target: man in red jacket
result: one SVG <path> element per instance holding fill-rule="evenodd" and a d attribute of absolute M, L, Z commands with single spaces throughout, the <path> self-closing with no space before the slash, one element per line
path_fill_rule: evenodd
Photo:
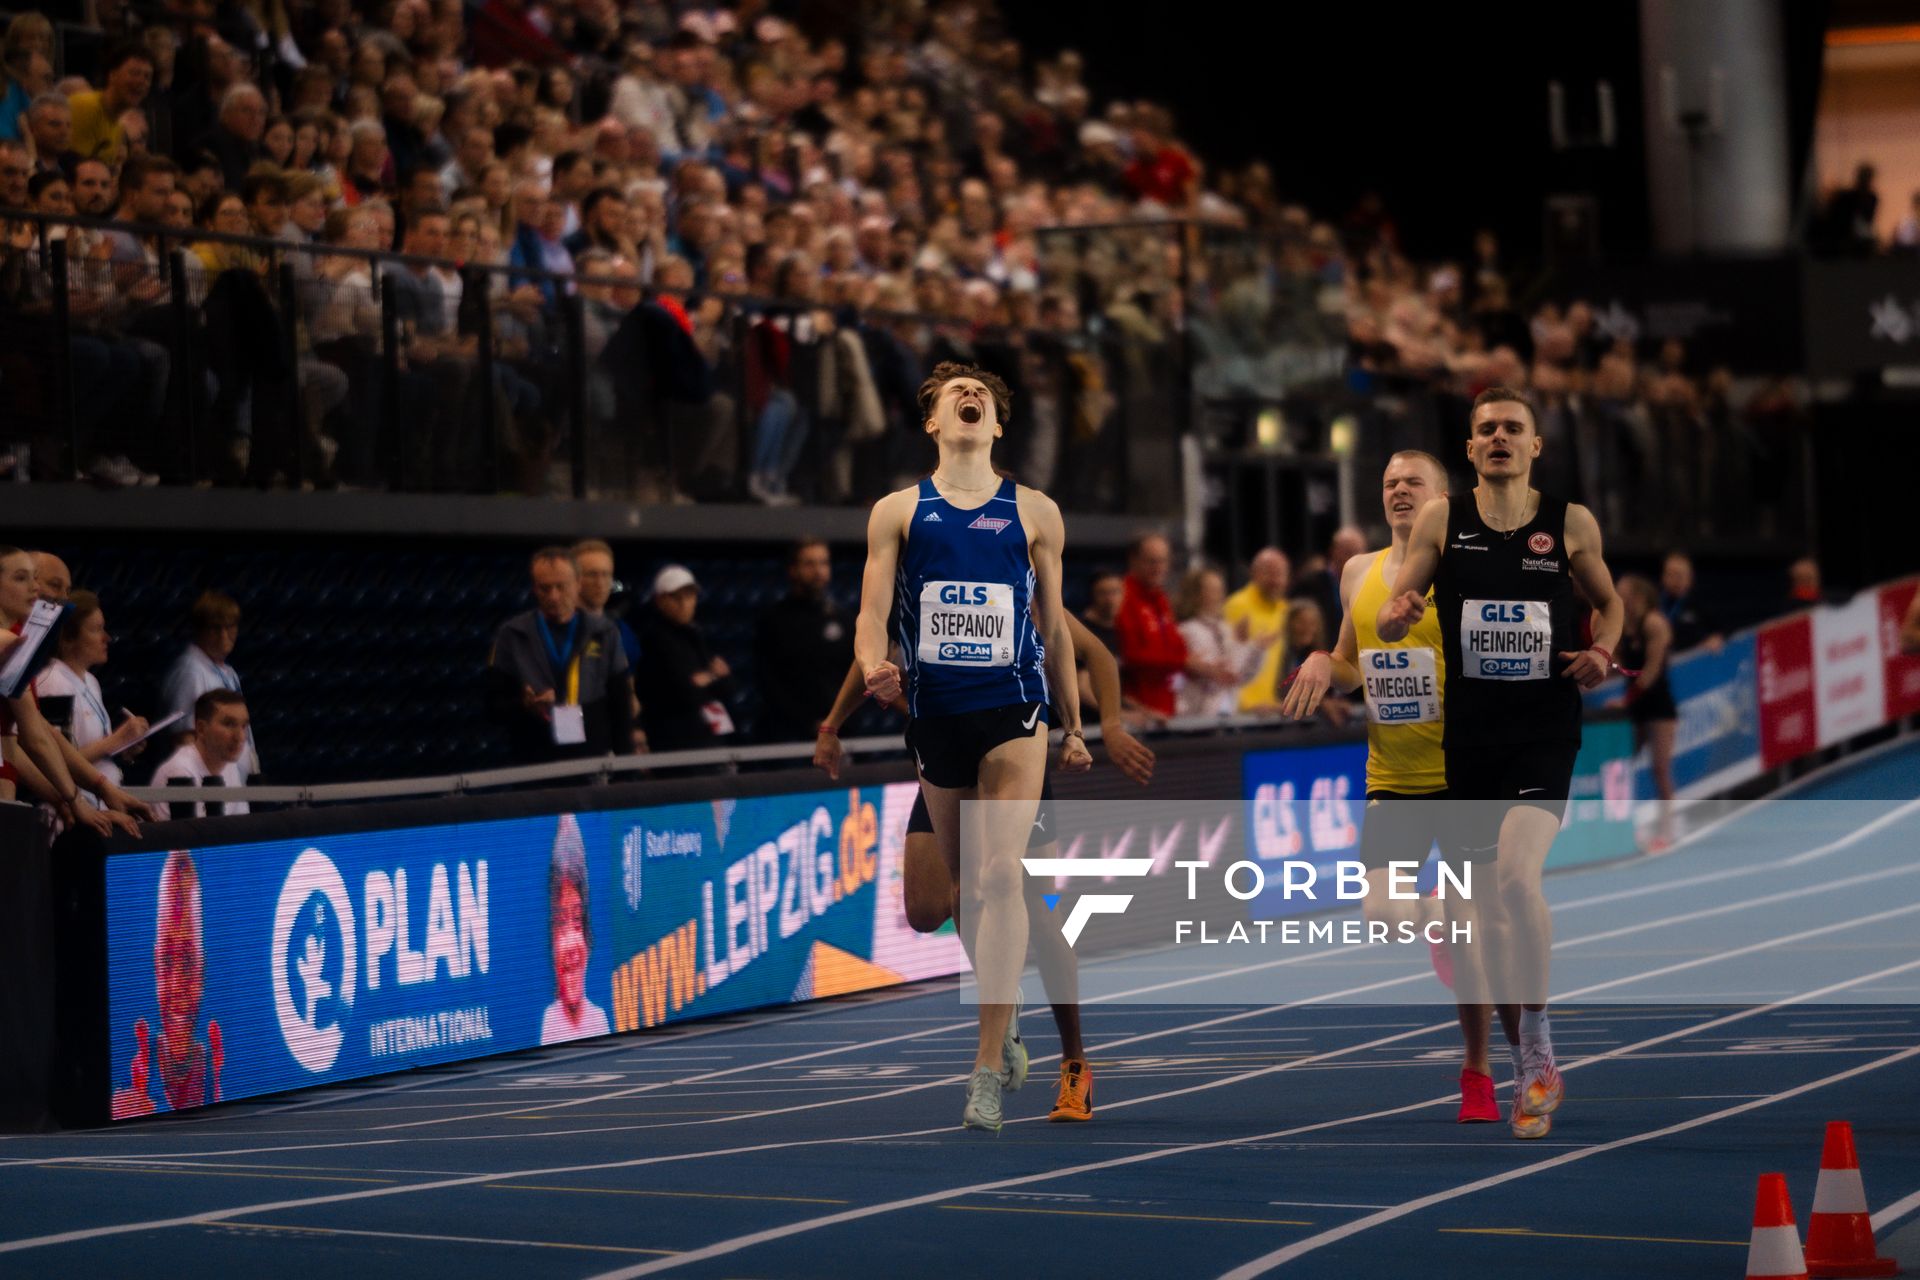
<path fill-rule="evenodd" d="M 1137 536 L 1130 545 L 1123 600 L 1115 620 L 1124 694 L 1141 705 L 1165 717 L 1175 715 L 1174 675 L 1185 670 L 1188 656 L 1186 643 L 1179 631 L 1164 585 L 1170 568 L 1171 554 L 1167 540 L 1156 533 Z"/>

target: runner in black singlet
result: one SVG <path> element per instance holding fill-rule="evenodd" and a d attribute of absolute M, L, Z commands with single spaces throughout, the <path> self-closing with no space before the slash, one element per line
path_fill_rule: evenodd
<path fill-rule="evenodd" d="M 1497 893 L 1475 882 L 1471 908 L 1480 916 L 1485 976 L 1496 1002 L 1519 1005 L 1517 1046 L 1512 1133 L 1521 1138 L 1545 1137 L 1565 1089 L 1553 1058 L 1547 1020 L 1552 928 L 1540 876 L 1565 808 L 1581 734 L 1582 690 L 1599 684 L 1613 668 L 1623 611 L 1601 553 L 1598 524 L 1587 508 L 1538 493 L 1528 481 L 1542 444 L 1533 407 L 1522 392 L 1493 386 L 1475 399 L 1466 451 L 1478 478 L 1471 492 L 1431 502 L 1419 513 L 1392 597 L 1377 614 L 1378 634 L 1391 643 L 1426 613 L 1426 591 L 1433 587 L 1445 648 L 1444 749 L 1449 795 L 1472 804 L 1460 817 L 1465 848 L 1496 851 Z M 1596 617 L 1591 644 L 1580 637 L 1587 607 L 1576 597 L 1576 579 Z"/>

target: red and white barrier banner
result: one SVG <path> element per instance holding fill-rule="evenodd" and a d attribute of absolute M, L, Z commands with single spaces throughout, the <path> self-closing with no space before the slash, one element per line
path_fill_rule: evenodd
<path fill-rule="evenodd" d="M 1884 723 L 1886 658 L 1881 643 L 1877 592 L 1862 592 L 1845 604 L 1816 610 L 1812 620 L 1814 656 L 1817 745 L 1824 747 L 1871 730 Z"/>
<path fill-rule="evenodd" d="M 1768 769 L 1788 762 L 1815 749 L 1818 745 L 1814 664 L 1814 630 L 1811 615 L 1802 614 L 1764 626 L 1757 634 L 1757 673 L 1762 764 Z"/>
<path fill-rule="evenodd" d="M 1920 712 L 1920 654 L 1902 654 L 1899 637 L 1902 623 L 1920 580 L 1908 580 L 1879 587 L 1875 593 L 1877 597 L 1880 644 L 1884 657 L 1885 720 L 1891 721 Z"/>

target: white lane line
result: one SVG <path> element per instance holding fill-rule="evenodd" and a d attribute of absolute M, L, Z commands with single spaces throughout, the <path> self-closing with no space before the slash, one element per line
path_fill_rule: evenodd
<path fill-rule="evenodd" d="M 581 1106 L 660 1089 L 704 1082 L 747 1071 L 778 1066 L 807 1059 L 833 1055 L 844 1050 L 826 1050 L 790 1059 L 744 1065 L 735 1068 L 667 1081 L 656 1082 L 610 1093 L 556 1102 L 546 1110 Z M 1621 891 L 1609 892 L 1557 904 L 1552 908 L 1555 912 L 1574 910 L 1629 898 L 1649 895 L 1695 884 L 1751 875 L 1755 872 L 1778 864 L 1764 863 Z M 1090 1000 L 1089 1004 L 1129 998 L 1220 978 L 1237 976 L 1281 966 L 1329 958 L 1343 954 L 1341 947 L 1240 967 L 1217 974 L 1201 974 L 1125 992 L 1113 993 Z M 844 1011 L 848 1007 L 891 1004 L 932 995 L 942 995 L 944 991 L 919 989 L 909 993 L 877 996 L 854 1005 L 832 1002 L 817 1008 L 784 1013 L 767 1014 L 760 1026 L 806 1019 Z M 246 1119 L 354 1100 L 387 1092 L 406 1090 L 444 1081 L 430 1077 L 425 1079 L 411 1080 L 342 1097 L 335 1096 L 296 1103 L 249 1114 Z M 699 1038 L 725 1031 L 748 1029 L 754 1024 L 731 1022 L 694 1027 L 662 1039 L 663 1049 L 678 1041 Z M 866 1043 L 875 1045 L 920 1037 L 931 1037 L 974 1028 L 977 1022 L 970 1019 L 960 1022 L 943 1023 L 919 1032 Z M 504 1111 L 410 1122 L 392 1127 L 411 1127 L 481 1120 L 524 1113 L 527 1108 L 512 1108 Z M 535 1070 L 554 1065 L 553 1059 L 546 1059 L 530 1063 L 516 1062 L 474 1073 L 490 1075 L 522 1067 Z M 0 1168 L 10 1164 L 36 1165 L 81 1157 L 41 1159 L 21 1158 L 0 1162 Z M 173 1124 L 196 1124 L 232 1119 L 231 1115 L 213 1115 L 186 1118 Z M 148 1130 L 127 1127 L 105 1130 L 101 1136 L 144 1135 Z M 881 1099 L 912 1090 L 899 1090 L 877 1095 L 866 1095 L 845 1099 L 844 1103 Z M 1576 945 L 1605 936 L 1620 936 L 1617 932 L 1611 935 L 1597 935 L 1593 938 L 1569 939 L 1555 947 Z M 1648 927 L 1692 918 L 1682 914 L 1639 927 Z M 644 1044 L 627 1041 L 617 1047 L 645 1050 Z M 368 1144 L 364 1141 L 337 1143 L 341 1149 Z M 582 1057 L 607 1051 L 608 1046 L 583 1052 Z M 270 1148 L 248 1148 L 235 1154 L 275 1150 Z M 1236 1017 L 1256 1016 L 1269 1010 L 1262 1008 Z M 1103 1011 L 1089 1009 L 1087 1014 L 1097 1016 L 1101 1013 L 1119 1013 L 1119 1010 Z M 636 1129 L 670 1127 L 647 1125 L 616 1127 Z M 1161 1034 L 1174 1034 L 1187 1028 L 1170 1028 Z M 594 1133 L 608 1131 L 604 1129 L 588 1129 L 573 1132 Z M 312 1145 L 284 1148 L 291 1150 L 315 1149 Z M 965 1077 L 954 1077 L 933 1083 L 951 1083 Z M 1634 863 L 1629 866 L 1652 865 L 1645 863 Z M 1140 1036 L 1126 1042 L 1137 1042 Z M 1058 1055 L 1050 1055 L 1043 1063 Z M 740 1046 L 748 1050 L 754 1046 Z"/>
<path fill-rule="evenodd" d="M 1121 992 L 1111 993 L 1088 1000 L 1087 1004 L 1109 1003 L 1181 987 L 1339 955 L 1342 948 L 1329 949 L 1248 965 L 1217 973 L 1202 973 Z M 782 1066 L 846 1052 L 845 1048 L 822 1050 L 767 1062 L 740 1066 L 675 1081 L 663 1081 L 556 1103 L 549 1110 L 588 1105 L 682 1084 L 694 1084 L 754 1070 Z M 848 1047 L 872 1047 L 973 1029 L 977 1026 L 977 1019 L 967 1019 Z M 1678 887 L 1680 882 L 1670 882 L 1623 893 L 1602 894 L 1557 905 L 1554 911 L 1573 910 L 1630 896 L 1662 892 Z M 420 1120 L 380 1126 L 384 1129 L 416 1127 L 465 1122 L 514 1115 L 514 1109 L 488 1114 Z M 1758 868 L 1749 866 L 1693 878 L 1693 882 L 1751 875 Z M 1797 891 L 1753 901 L 1750 905 L 1760 905 L 1798 895 Z M 1630 927 L 1593 938 L 1622 936 L 1643 926 Z M 1710 915 L 1739 909 L 1739 904 L 1710 909 Z M 1821 886 L 1819 891 L 1852 883 L 1848 881 Z M 1894 868 L 1889 874 L 1900 874 L 1917 868 Z M 1697 917 L 1672 917 L 1676 920 Z M 1759 864 L 1763 867 L 1780 864 Z"/>
<path fill-rule="evenodd" d="M 980 1194 L 1143 1163 L 1174 1156 L 1273 1142 L 1302 1134 L 1402 1114 L 1453 1101 L 1458 1095 L 1449 1093 L 1415 1103 L 1259 1135 L 1165 1148 L 982 1184 L 944 1190 L 871 1206 L 864 1206 L 724 1240 L 665 1259 L 601 1274 L 592 1280 L 628 1280 L 725 1255 L 801 1233 L 962 1196 Z M 1703 1025 L 1702 1029 L 1764 1014 L 1786 1005 L 1825 997 L 1834 991 L 1883 976 L 1879 972 L 1798 995 L 1775 1004 L 1742 1011 Z M 1833 1078 L 1841 1078 L 1920 1053 L 1917 1047 Z M 1642 1046 L 1636 1045 L 1562 1067 L 1569 1071 L 1605 1057 L 1615 1057 Z M 1684 1028 L 1644 1042 L 1649 1045 L 1684 1036 L 1690 1032 Z M 1559 1158 L 1582 1157 L 1606 1148 L 1585 1146 Z M 1764 1105 L 1764 1101 L 1756 1101 L 1722 1114 Z M 1920 966 L 1919 960 L 1900 968 Z"/>
<path fill-rule="evenodd" d="M 1435 1205 L 1440 1204 L 1588 1158 L 1682 1133 L 1756 1110 L 1920 1056 L 1920 1047 L 1911 1048 L 1788 1089 L 1682 1122 L 1567 1153 L 1401 1203 L 1273 1251 L 1224 1274 L 1219 1280 L 1250 1280 L 1311 1252 Z M 645 1273 L 631 1270 L 614 1274 L 631 1275 Z"/>
<path fill-rule="evenodd" d="M 1917 1191 L 1871 1215 L 1870 1224 L 1874 1231 L 1878 1232 L 1920 1208 L 1920 1191 Z"/>
<path fill-rule="evenodd" d="M 962 1082 L 965 1076 L 956 1075 L 886 1090 L 730 1116 L 659 1124 L 604 1126 L 523 1134 L 516 1137 L 560 1137 L 672 1127 L 685 1127 L 763 1119 L 808 1110 L 882 1100 L 930 1088 Z M 1169 1035 L 1193 1032 L 1310 1004 L 1368 992 L 1425 979 L 1425 973 L 1417 973 L 1281 1005 L 1256 1007 L 1201 1022 L 1154 1030 L 1098 1045 L 1089 1052 L 1104 1052 Z M 303 1144 L 284 1147 L 247 1147 L 224 1152 L 193 1152 L 138 1155 L 48 1157 L 42 1159 L 22 1158 L 0 1162 L 0 1168 L 12 1164 L 33 1166 L 97 1160 L 165 1159 L 178 1154 L 193 1157 L 227 1154 L 256 1154 L 283 1150 L 346 1149 L 408 1140 L 404 1139 L 360 1139 L 329 1144 Z M 1789 937 L 1768 940 L 1731 953 L 1719 953 L 1623 979 L 1559 994 L 1556 998 L 1563 1001 L 1628 982 L 1666 974 L 1769 947 L 1782 945 L 1822 933 L 1854 928 L 1867 921 L 1853 919 Z M 1412 1026 L 1402 1034 L 1369 1041 L 1344 1050 L 1333 1051 L 1334 1056 L 1382 1046 L 1402 1040 L 1447 1029 L 1455 1024 L 1449 1020 L 1428 1024 L 1384 1023 L 1380 1026 Z M 673 1082 L 658 1082 L 591 1099 L 558 1103 L 542 1112 L 589 1101 L 628 1096 L 676 1084 L 698 1083 L 747 1069 L 737 1068 Z M 1695 919 L 1701 912 L 1682 912 L 1629 927 L 1625 932 L 1650 930 Z M 1597 939 L 1619 937 L 1623 930 L 1611 930 L 1555 942 L 1554 949 L 1579 946 Z M 1327 1060 L 1329 1055 L 1323 1054 L 1279 1064 L 1281 1068 L 1290 1069 Z M 1233 1083 L 1280 1068 L 1266 1068 L 1259 1072 L 1222 1078 L 1218 1083 Z M 1267 963 L 1267 966 L 1301 961 L 1323 953 L 1312 953 Z M 446 1140 L 488 1141 L 498 1135 L 480 1134 Z M 1150 1101 L 1182 1094 L 1190 1090 L 1179 1090 L 1172 1093 L 1151 1095 L 1140 1101 Z M 1745 905 L 1776 901 L 1779 895 L 1766 895 Z M 518 1107 L 500 1114 L 525 1115 L 531 1107 Z M 1103 1109 L 1111 1110 L 1131 1103 L 1124 1101 L 1104 1104 Z M 1042 1065 L 1059 1057 L 1054 1053 L 1034 1060 Z M 915 1038 L 915 1032 L 891 1038 L 896 1041 Z M 1725 905 L 1704 910 L 1717 914 L 1727 909 Z M 485 1114 L 460 1119 L 489 1119 Z M 915 1132 L 946 1132 L 942 1129 Z"/>
<path fill-rule="evenodd" d="M 1920 903 L 1770 939 L 1728 951 L 1722 951 L 1562 993 L 1558 999 L 1575 999 L 1627 984 L 1668 975 L 1835 932 L 1855 930 L 1864 925 L 1920 911 Z M 1114 1110 L 1245 1082 L 1285 1070 L 1294 1070 L 1454 1027 L 1452 1018 L 1343 1048 L 1297 1058 L 1173 1090 L 1103 1104 L 1103 1110 Z M 1088 1048 L 1089 1055 L 1103 1053 L 1173 1034 L 1188 1033 L 1269 1014 L 1366 994 L 1426 979 L 1422 972 L 1275 1005 L 1260 1007 L 1178 1027 L 1152 1030 Z M 950 1075 L 851 1097 L 830 1099 L 758 1111 L 672 1123 L 684 1127 L 751 1121 L 860 1102 L 877 1101 L 964 1082 L 965 1075 Z M 1742 904 L 1735 903 L 1563 941 L 1556 948 L 1653 929 L 1707 915 L 1719 915 Z M 1919 866 L 1869 874 L 1868 879 L 1920 871 Z M 1746 906 L 1770 904 L 1783 899 L 1777 894 L 1751 900 Z M 1056 1060 L 1058 1054 L 1032 1059 L 1037 1065 Z M 1036 1115 L 1009 1122 L 1022 1123 L 1045 1119 Z"/>
<path fill-rule="evenodd" d="M 282 1104 L 262 1103 L 246 1109 L 210 1109 L 199 1114 L 167 1118 L 169 1129 L 216 1123 L 254 1120 L 476 1078 L 485 1078 L 518 1071 L 539 1075 L 573 1062 L 610 1053 L 638 1050 L 653 1042 L 658 1052 L 674 1052 L 678 1043 L 732 1031 L 750 1030 L 814 1018 L 856 1007 L 886 1005 L 943 994 L 939 987 L 945 980 L 928 980 L 910 991 L 877 994 L 863 1000 L 832 1001 L 789 1011 L 769 1011 L 764 1018 L 751 1021 L 721 1020 L 658 1031 L 650 1035 L 623 1034 L 586 1047 L 575 1046 L 567 1050 L 536 1052 L 531 1056 L 516 1055 L 502 1063 L 449 1073 L 444 1066 L 421 1068 L 407 1072 L 391 1083 L 361 1087 L 351 1082 L 328 1090 L 323 1096 Z M 71 1135 L 91 1139 L 149 1136 L 146 1126 L 118 1125 Z"/>
<path fill-rule="evenodd" d="M 587 1252 L 628 1254 L 669 1255 L 674 1251 L 626 1246 L 609 1246 L 564 1242 L 535 1241 L 451 1235 L 240 1222 L 225 1222 L 217 1225 L 222 1229 L 235 1229 L 315 1235 L 364 1237 L 438 1243 L 453 1243 L 489 1246 L 505 1246 Z"/>
<path fill-rule="evenodd" d="M 1292 1207 L 1337 1208 L 1350 1209 L 1363 1209 L 1367 1210 L 1382 1209 L 1389 1207 L 1384 1205 L 1336 1202 L 1306 1202 L 1278 1200 L 1265 1202 L 1271 1206 Z"/>
<path fill-rule="evenodd" d="M 1798 866 L 1824 858 L 1882 830 L 1912 813 L 1920 812 L 1920 798 L 1906 803 L 1840 838 L 1786 859 L 1783 866 Z"/>
<path fill-rule="evenodd" d="M 787 1141 L 566 1167 L 474 1175 L 435 1182 L 365 1190 L 209 1211 L 175 1218 L 81 1229 L 47 1236 L 0 1242 L 0 1254 L 178 1226 L 210 1223 L 262 1213 L 351 1202 L 425 1190 L 441 1190 L 500 1181 L 628 1169 L 659 1164 L 815 1146 L 843 1145 L 952 1134 L 950 1126 L 901 1133 Z M 1417 1110 L 1454 1100 L 1451 1093 L 1400 1107 L 1248 1137 L 1170 1148 L 954 1191 L 941 1192 L 927 1199 L 982 1190 L 997 1190 L 1192 1151 L 1270 1141 Z M 1749 1009 L 1705 1025 L 1702 1030 L 1771 1011 L 1779 1005 Z M 1781 1004 L 1817 999 L 1853 983 L 1847 982 L 1798 996 Z M 1684 1028 L 1646 1042 L 1657 1043 L 1688 1034 Z M 1876 972 L 1853 982 L 1873 981 L 1886 975 Z M 910 1205 L 900 1204 L 874 1207 L 873 1213 Z M 1205 1085 L 1171 1092 L 1160 1097 L 1196 1091 Z M 363 1145 L 381 1145 L 401 1141 L 390 1139 Z M 1562 1070 L 1573 1070 L 1583 1063 L 1570 1063 Z"/>

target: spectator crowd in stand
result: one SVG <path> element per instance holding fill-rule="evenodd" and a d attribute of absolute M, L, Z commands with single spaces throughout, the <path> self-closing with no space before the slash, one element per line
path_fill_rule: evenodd
<path fill-rule="evenodd" d="M 901 469 L 901 442 L 881 440 L 909 407 L 928 342 L 967 346 L 1005 328 L 1034 333 L 1005 350 L 1007 373 L 1040 383 L 1024 461 L 1044 478 L 1060 460 L 1063 432 L 1099 426 L 1099 370 L 1056 349 L 1079 330 L 1075 298 L 1041 287 L 1039 227 L 1186 214 L 1244 222 L 1153 104 L 1116 102 L 1097 113 L 1075 53 L 1029 66 L 988 3 L 869 5 L 853 24 L 805 31 L 750 0 L 734 8 L 606 3 L 273 0 L 266 5 L 99 8 L 84 40 L 63 38 L 35 11 L 13 18 L 0 51 L 0 207 L 121 219 L 128 231 L 11 223 L 4 300 L 16 321 L 50 310 L 53 283 L 35 251 L 65 241 L 82 452 L 75 465 L 114 485 L 180 475 L 184 448 L 162 449 L 156 429 L 169 404 L 194 404 L 195 451 L 229 481 L 302 475 L 351 483 L 484 487 L 483 447 L 497 433 L 537 485 L 580 394 L 593 414 L 625 422 L 664 403 L 667 432 L 625 442 L 628 481 L 653 498 L 735 485 L 763 501 L 839 499 Z M 643 342 L 647 367 L 572 388 L 566 348 L 577 340 L 611 369 Z M 168 249 L 182 247 L 203 332 L 177 333 Z M 343 439 L 376 406 L 421 425 L 408 442 Z M 377 359 L 382 289 L 392 281 L 404 348 L 398 369 Z M 446 265 L 370 266 L 364 258 L 298 252 L 302 247 L 408 252 Z M 951 335 L 863 318 L 871 313 L 949 319 Z M 165 358 L 192 348 L 207 385 Z M 586 335 L 572 335 L 566 300 L 578 289 Z M 486 341 L 494 385 L 476 379 L 476 346 Z M 714 402 L 717 372 L 747 403 Z M 221 236 L 270 238 L 273 253 Z M 476 278 L 492 315 L 477 317 Z"/>

